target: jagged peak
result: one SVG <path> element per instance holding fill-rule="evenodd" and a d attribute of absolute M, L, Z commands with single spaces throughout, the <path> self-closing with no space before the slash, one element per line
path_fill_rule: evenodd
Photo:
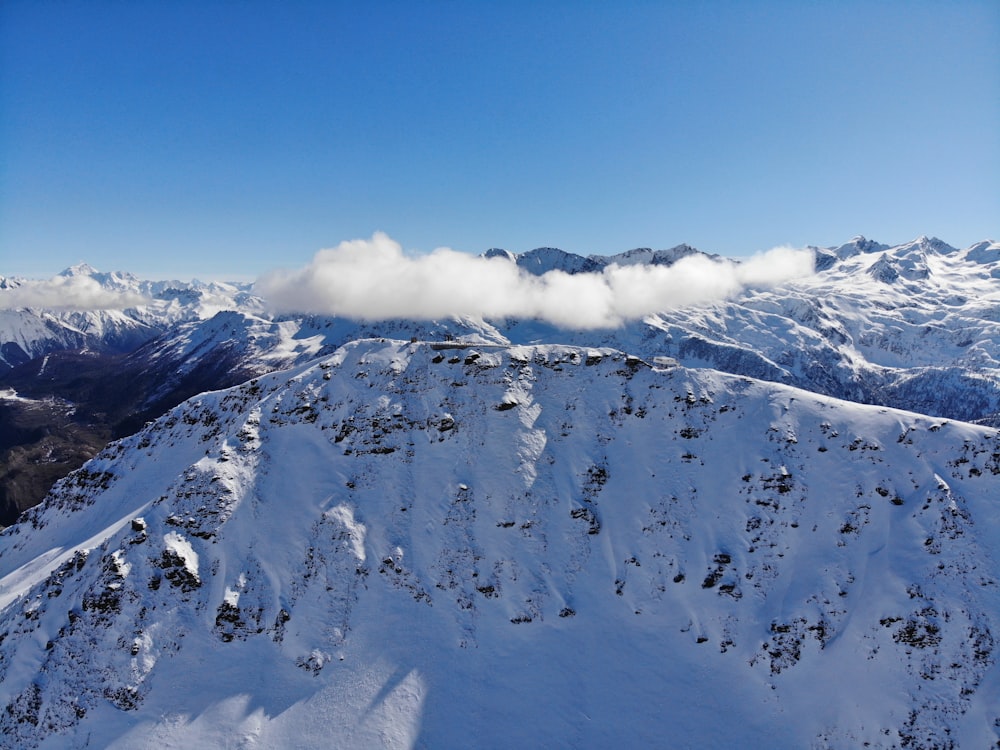
<path fill-rule="evenodd" d="M 65 277 L 82 276 L 92 276 L 100 272 L 84 260 L 65 269 L 57 275 Z"/>
<path fill-rule="evenodd" d="M 534 274 L 541 274 L 551 270 L 560 270 L 570 273 L 598 272 L 610 265 L 671 265 L 686 256 L 700 254 L 712 257 L 718 256 L 706 254 L 690 245 L 684 243 L 670 248 L 657 250 L 647 247 L 634 248 L 624 252 L 612 255 L 604 255 L 594 254 L 583 256 L 552 247 L 539 247 L 521 254 L 513 254 L 503 249 L 493 248 L 484 253 L 484 257 L 505 257 L 513 260 L 521 267 Z"/>
<path fill-rule="evenodd" d="M 692 246 L 684 243 L 667 249 L 654 250 L 647 247 L 637 248 L 609 256 L 602 256 L 592 255 L 588 257 L 592 260 L 602 264 L 633 265 L 645 264 L 650 265 L 671 265 L 684 257 L 703 253 Z"/>
<path fill-rule="evenodd" d="M 516 262 L 516 255 L 502 248 L 493 247 L 486 250 L 481 256 L 488 259 L 498 257 L 506 259 L 512 262 Z"/>
<path fill-rule="evenodd" d="M 574 254 L 556 247 L 544 246 L 534 248 L 519 255 L 518 258 L 560 258 L 573 256 Z"/>
<path fill-rule="evenodd" d="M 837 257 L 842 260 L 860 254 L 866 254 L 878 252 L 889 249 L 889 246 L 877 242 L 873 240 L 868 239 L 862 235 L 855 235 L 848 243 L 832 249 Z"/>
<path fill-rule="evenodd" d="M 559 270 L 569 273 L 575 273 L 599 271 L 604 265 L 588 258 L 553 247 L 539 247 L 518 255 L 516 259 L 517 265 L 532 274 L 539 275 L 551 270 Z"/>
<path fill-rule="evenodd" d="M 953 247 L 936 237 L 926 235 L 922 235 L 911 242 L 902 244 L 899 248 L 903 251 L 907 251 L 912 248 L 916 248 L 924 252 L 932 252 L 938 254 L 947 254 L 957 252 L 957 249 Z"/>

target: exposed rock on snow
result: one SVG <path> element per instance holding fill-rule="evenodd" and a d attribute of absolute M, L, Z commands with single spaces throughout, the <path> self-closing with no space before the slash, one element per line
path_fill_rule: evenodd
<path fill-rule="evenodd" d="M 58 484 L 48 500 L 0 537 L 0 747 L 219 745 L 238 739 L 248 746 L 455 746 L 475 736 L 482 745 L 589 746 L 628 745 L 816 747 L 987 747 L 997 742 L 1000 516 L 1000 435 L 993 429 L 837 400 L 785 386 L 707 370 L 652 366 L 614 349 L 548 345 L 442 350 L 422 343 L 358 341 L 305 365 L 188 401 Z"/>

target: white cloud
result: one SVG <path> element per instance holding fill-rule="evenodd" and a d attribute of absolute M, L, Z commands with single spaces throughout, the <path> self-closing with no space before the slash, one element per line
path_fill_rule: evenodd
<path fill-rule="evenodd" d="M 0 309 L 38 308 L 60 310 L 100 310 L 123 309 L 149 303 L 148 299 L 136 294 L 111 290 L 102 287 L 100 283 L 90 276 L 58 276 L 44 281 L 24 280 L 11 289 L 0 289 Z"/>
<path fill-rule="evenodd" d="M 749 286 L 767 286 L 808 275 L 814 270 L 812 252 L 780 247 L 739 263 L 700 256 L 687 256 L 670 266 L 610 266 L 599 273 L 569 274 L 555 270 L 535 277 L 503 257 L 485 258 L 442 248 L 423 256 L 407 257 L 399 244 L 381 232 L 366 240 L 352 240 L 317 253 L 310 264 L 300 270 L 271 272 L 257 280 L 256 291 L 282 312 L 309 312 L 369 320 L 396 318 L 432 319 L 460 315 L 537 318 L 568 328 L 611 328 L 631 319 L 693 303 L 726 298 Z"/>

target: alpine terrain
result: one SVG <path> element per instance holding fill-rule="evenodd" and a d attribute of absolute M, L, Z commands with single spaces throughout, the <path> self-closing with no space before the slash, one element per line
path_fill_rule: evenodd
<path fill-rule="evenodd" d="M 52 361 L 90 361 L 92 383 L 114 369 L 122 400 L 91 460 L 55 482 L 45 498 L 0 533 L 0 748 L 321 747 L 554 747 L 983 748 L 1000 746 L 1000 344 L 1000 245 L 986 242 L 961 251 L 926 237 L 894 248 L 858 238 L 840 248 L 814 249 L 817 272 L 808 278 L 651 316 L 614 330 L 573 331 L 525 319 L 363 322 L 273 313 L 246 287 L 223 308 L 157 318 L 141 343 L 47 342 L 34 354 L 18 326 L 3 329 L 25 355 L 2 380 L 5 404 L 47 405 L 71 425 L 77 410 L 106 414 L 115 399 L 65 374 L 45 381 Z M 530 273 L 588 273 L 608 263 L 671 264 L 696 250 L 685 247 L 586 259 L 549 248 L 517 256 L 493 250 Z M 22 319 L 43 319 L 47 311 L 26 310 Z"/>

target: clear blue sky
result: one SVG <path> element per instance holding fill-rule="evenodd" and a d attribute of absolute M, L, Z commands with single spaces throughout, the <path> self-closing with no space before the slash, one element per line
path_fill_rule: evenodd
<path fill-rule="evenodd" d="M 929 233 L 959 246 L 1000 235 L 1000 2 L 850 2 L 486 2 L 133 2 L 5 0 L 0 5 L 0 274 L 47 276 L 76 261 L 153 276 L 253 276 L 271 267 L 303 265 L 319 248 L 382 230 L 416 253 L 442 245 L 477 253 L 496 245 L 519 253 L 544 244 L 582 253 L 612 253 L 639 246 L 666 247 L 681 243 L 735 257 L 783 243 L 835 245 L 859 233 L 891 244 Z"/>

